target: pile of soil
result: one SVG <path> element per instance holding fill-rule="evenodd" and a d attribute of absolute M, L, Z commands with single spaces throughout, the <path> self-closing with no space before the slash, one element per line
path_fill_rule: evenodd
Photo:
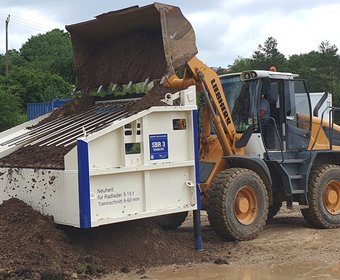
<path fill-rule="evenodd" d="M 35 145 L 23 147 L 19 149 L 15 152 L 1 159 L 0 160 L 0 166 L 5 167 L 30 168 L 64 169 L 64 157 L 76 144 L 67 147 L 61 146 L 43 146 Z M 77 114 L 83 112 L 95 104 L 96 97 L 85 95 L 80 98 L 76 98 L 57 109 L 48 117 L 40 122 L 36 125 L 30 128 L 33 129 L 54 120 Z M 150 89 L 142 98 L 125 109 L 129 116 L 154 106 L 165 106 L 166 104 L 160 100 L 164 98 L 166 93 L 175 93 L 177 90 L 167 88 L 159 84 L 155 83 L 153 88 Z"/>
<path fill-rule="evenodd" d="M 143 270 L 157 265 L 180 264 L 194 261 L 198 254 L 193 247 L 193 233 L 191 237 L 191 242 L 178 238 L 170 232 L 164 231 L 150 219 L 140 220 L 106 226 L 85 230 L 68 227 L 56 227 L 51 217 L 43 216 L 20 200 L 13 198 L 0 204 L 0 279 L 69 279 L 76 276 L 81 279 L 87 279 L 89 275 L 97 275 L 117 271 L 128 272 L 132 270 Z"/>
<path fill-rule="evenodd" d="M 0 167 L 25 168 L 36 168 L 59 169 L 64 169 L 64 157 L 76 144 L 65 147 L 63 146 L 39 146 L 39 144 L 23 147 L 5 157 L 0 160 Z M 66 103 L 61 107 L 53 111 L 49 116 L 30 128 L 32 130 L 36 128 L 52 121 L 58 119 L 70 116 L 86 110 L 90 107 L 94 105 L 94 97 L 86 95 L 79 98 L 76 98 Z"/>
<path fill-rule="evenodd" d="M 39 147 L 39 145 L 35 145 L 23 147 L 5 157 L 0 160 L 0 167 L 19 168 L 30 168 L 37 169 L 41 168 L 50 169 L 64 169 L 64 157 L 76 144 L 65 147 L 63 146 L 45 146 Z"/>
<path fill-rule="evenodd" d="M 17 199 L 11 199 L 4 202 L 0 207 L 0 265 L 1 271 L 0 278 L 7 279 L 7 278 L 20 279 L 35 279 L 39 274 L 43 275 L 52 274 L 60 274 L 75 271 L 77 267 L 77 262 L 80 258 L 79 253 L 69 241 L 62 232 L 56 229 L 52 219 L 49 217 L 41 215 L 21 201 Z"/>
<path fill-rule="evenodd" d="M 200 263 L 199 271 L 205 268 L 203 262 L 219 265 L 234 265 L 242 267 L 256 265 L 271 267 L 286 264 L 289 268 L 298 266 L 302 263 L 321 266 L 332 265 L 329 271 L 337 272 L 338 259 L 333 257 L 340 251 L 340 229 L 321 230 L 312 228 L 303 218 L 298 208 L 292 210 L 282 209 L 277 216 L 267 222 L 266 227 L 257 239 L 240 242 L 227 242 L 218 237 L 209 225 L 207 215 L 202 211 L 202 231 L 204 243 L 204 252 L 198 253 L 193 246 L 193 240 L 192 217 L 188 217 L 183 226 L 174 231 L 164 231 L 149 219 L 116 224 L 86 230 L 76 229 L 68 227 L 56 227 L 50 217 L 42 216 L 24 203 L 16 199 L 11 199 L 4 202 L 0 207 L 0 279 L 46 279 L 50 280 L 69 279 L 87 279 L 96 277 L 106 273 L 114 272 L 115 276 L 106 279 L 148 279 L 150 269 L 163 265 L 172 265 L 169 270 L 176 271 L 176 265 L 185 265 L 189 268 L 196 263 Z M 215 275 L 212 266 L 211 277 Z"/>
<path fill-rule="evenodd" d="M 148 109 L 153 106 L 163 106 L 168 105 L 160 100 L 164 98 L 166 93 L 174 93 L 178 91 L 179 90 L 172 89 L 165 87 L 164 86 L 157 83 L 155 83 L 153 87 L 147 92 L 147 94 L 129 108 L 128 107 L 128 112 L 132 115 L 143 110 L 144 110 Z"/>
<path fill-rule="evenodd" d="M 85 96 L 75 98 L 72 100 L 66 103 L 62 106 L 53 111 L 48 117 L 44 119 L 36 125 L 30 128 L 34 128 L 57 119 L 73 115 L 86 110 L 90 107 L 94 105 L 94 97 L 87 95 L 83 95 Z"/>

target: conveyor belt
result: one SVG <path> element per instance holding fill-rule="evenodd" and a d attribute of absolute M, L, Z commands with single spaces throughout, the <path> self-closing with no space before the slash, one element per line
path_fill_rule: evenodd
<path fill-rule="evenodd" d="M 78 138 L 84 135 L 84 133 L 88 134 L 106 127 L 114 121 L 126 117 L 128 113 L 127 108 L 136 102 L 136 100 L 130 100 L 128 101 L 117 101 L 100 103 L 88 108 L 86 111 L 66 117 L 63 117 L 35 127 L 23 134 L 1 143 L 0 145 L 6 145 L 10 146 L 21 145 L 27 146 L 31 145 L 48 146 L 64 146 L 66 147 L 75 143 Z"/>

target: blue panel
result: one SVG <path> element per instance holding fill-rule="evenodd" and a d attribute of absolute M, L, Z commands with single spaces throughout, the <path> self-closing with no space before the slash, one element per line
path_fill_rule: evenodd
<path fill-rule="evenodd" d="M 48 113 L 52 111 L 52 103 L 50 102 L 45 102 L 41 103 L 28 103 L 27 106 L 27 114 L 28 120 L 31 120 Z"/>
<path fill-rule="evenodd" d="M 201 209 L 201 201 L 199 185 L 200 180 L 200 176 L 199 169 L 200 171 L 199 164 L 199 142 L 198 123 L 198 117 L 197 110 L 194 110 L 193 113 L 193 120 L 194 138 L 195 158 L 195 170 L 196 178 L 197 198 L 197 209 Z"/>
<path fill-rule="evenodd" d="M 38 117 L 46 114 L 53 111 L 55 109 L 60 107 L 70 99 L 57 99 L 59 100 L 54 100 L 51 102 L 32 103 L 28 103 L 27 106 L 27 114 L 28 120 L 32 120 Z"/>
<path fill-rule="evenodd" d="M 56 99 L 52 101 L 52 108 L 54 109 L 58 108 L 62 106 L 67 102 L 70 100 L 68 99 Z"/>
<path fill-rule="evenodd" d="M 166 134 L 154 134 L 149 136 L 150 156 L 150 160 L 168 159 L 168 135 Z"/>
<path fill-rule="evenodd" d="M 201 221 L 200 210 L 195 210 L 193 211 L 194 225 L 194 233 L 195 243 L 195 247 L 198 251 L 202 251 L 203 249 L 203 242 L 201 226 Z"/>
<path fill-rule="evenodd" d="M 82 140 L 77 140 L 77 145 L 78 167 L 78 180 L 79 202 L 80 224 L 80 228 L 91 228 L 91 220 L 90 197 L 90 187 L 89 166 L 88 143 Z"/>
<path fill-rule="evenodd" d="M 203 243 L 201 225 L 200 208 L 201 210 L 201 198 L 199 186 L 200 178 L 199 169 L 200 171 L 199 164 L 199 143 L 198 122 L 198 117 L 197 110 L 193 110 L 193 121 L 194 137 L 195 159 L 196 188 L 197 200 L 197 208 L 198 210 L 193 211 L 194 221 L 194 228 L 195 246 L 198 251 L 202 251 L 203 249 Z"/>

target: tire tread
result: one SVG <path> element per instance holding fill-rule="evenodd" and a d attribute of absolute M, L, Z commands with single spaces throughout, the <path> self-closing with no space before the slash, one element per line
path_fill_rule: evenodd
<path fill-rule="evenodd" d="M 309 189 L 308 194 L 309 204 L 309 208 L 300 210 L 301 212 L 307 222 L 314 226 L 318 228 L 328 229 L 337 228 L 339 227 L 339 225 L 333 224 L 328 222 L 323 218 L 318 205 L 318 188 L 320 184 L 323 177 L 328 172 L 332 171 L 332 169 L 339 171 L 340 166 L 332 164 L 326 164 L 314 167 L 312 171 L 309 180 Z"/>
<path fill-rule="evenodd" d="M 233 181 L 235 181 L 237 177 L 242 176 L 248 173 L 255 177 L 261 185 L 261 187 L 265 194 L 265 200 L 268 206 L 268 195 L 264 184 L 259 176 L 254 172 L 248 169 L 242 168 L 232 168 L 221 171 L 216 177 L 209 191 L 209 195 L 208 216 L 209 221 L 214 230 L 218 235 L 227 240 L 239 240 L 241 241 L 246 240 L 250 240 L 256 238 L 266 224 L 266 220 L 268 212 L 268 208 L 266 206 L 265 214 L 259 222 L 257 223 L 256 228 L 253 232 L 245 236 L 234 230 L 232 226 L 227 221 L 226 213 L 227 211 L 225 203 L 227 194 L 232 185 Z"/>

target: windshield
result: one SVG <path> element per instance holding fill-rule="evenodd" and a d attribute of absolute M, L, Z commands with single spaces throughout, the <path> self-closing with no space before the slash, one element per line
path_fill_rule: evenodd
<path fill-rule="evenodd" d="M 230 77 L 226 76 L 221 78 L 222 85 L 229 107 L 235 127 L 237 132 L 244 132 L 251 123 L 255 123 L 257 117 L 256 102 L 256 93 L 260 88 L 260 84 L 259 80 L 250 80 L 246 82 L 240 80 L 240 75 Z"/>

